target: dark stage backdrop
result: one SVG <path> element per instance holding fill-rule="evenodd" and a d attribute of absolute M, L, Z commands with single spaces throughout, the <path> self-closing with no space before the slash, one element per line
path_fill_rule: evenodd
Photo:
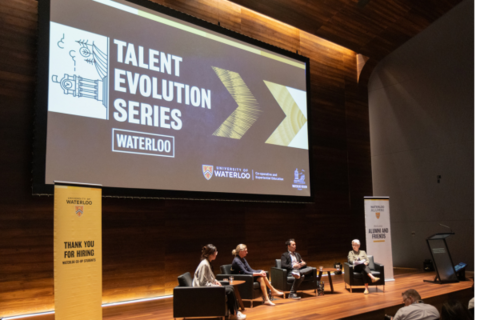
<path fill-rule="evenodd" d="M 308 57 L 311 64 L 310 147 L 312 151 L 311 182 L 314 187 L 315 204 L 285 204 L 206 201 L 121 199 L 105 198 L 103 202 L 103 302 L 110 302 L 171 294 L 179 274 L 189 271 L 193 273 L 198 263 L 201 246 L 211 242 L 219 248 L 219 255 L 214 264 L 217 272 L 220 265 L 232 262 L 231 251 L 238 243 L 246 243 L 249 248 L 248 262 L 255 268 L 269 269 L 285 249 L 283 242 L 290 237 L 297 238 L 297 249 L 311 266 L 330 266 L 335 262 L 345 262 L 352 238 L 364 239 L 363 196 L 372 194 L 367 93 L 365 83 L 356 84 L 356 53 L 286 25 L 282 24 L 226 1 L 220 0 L 210 1 L 165 0 L 156 2 L 227 28 Z M 0 0 L 0 119 L 0 177 L 2 182 L 0 197 L 0 316 L 28 313 L 53 309 L 53 198 L 31 196 L 32 152 L 35 88 L 37 25 L 37 0 Z"/>

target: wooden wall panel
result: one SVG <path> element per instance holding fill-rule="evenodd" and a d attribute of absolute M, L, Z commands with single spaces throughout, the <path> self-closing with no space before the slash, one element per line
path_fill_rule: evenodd
<path fill-rule="evenodd" d="M 110 302 L 171 294 L 179 274 L 189 271 L 193 273 L 199 261 L 201 247 L 209 242 L 215 244 L 220 252 L 214 266 L 219 272 L 219 265 L 232 262 L 231 250 L 239 243 L 246 243 L 249 248 L 248 260 L 253 267 L 268 270 L 285 249 L 284 242 L 291 237 L 296 237 L 299 251 L 309 264 L 330 266 L 337 261 L 344 261 L 352 238 L 364 238 L 363 211 L 363 195 L 371 195 L 371 181 L 366 82 L 356 85 L 355 53 L 332 43 L 227 1 L 158 0 L 156 2 L 255 38 L 309 57 L 311 62 L 311 176 L 315 197 L 315 204 L 291 204 L 206 201 L 125 199 L 103 198 L 103 301 Z M 31 172 L 36 62 L 37 2 L 33 0 L 0 0 L 0 24 L 4 32 L 0 33 L 0 151 L 0 179 L 4 182 L 0 189 L 0 316 L 29 313 L 53 309 L 53 197 L 32 197 L 30 184 Z"/>
<path fill-rule="evenodd" d="M 461 0 L 445 0 L 441 1 L 431 0 L 422 1 L 396 0 L 371 1 L 363 6 L 359 6 L 359 1 L 347 0 L 324 0 L 320 1 L 300 0 L 272 0 L 268 1 L 248 0 L 230 0 L 233 2 L 279 20 L 316 36 L 329 40 L 372 58 L 380 60 L 415 35 L 419 33 L 437 19 L 461 2 Z"/>

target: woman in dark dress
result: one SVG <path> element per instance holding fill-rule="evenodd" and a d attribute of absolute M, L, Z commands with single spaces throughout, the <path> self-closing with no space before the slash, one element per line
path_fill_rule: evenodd
<path fill-rule="evenodd" d="M 283 292 L 279 291 L 272 286 L 268 280 L 265 271 L 261 270 L 255 270 L 250 267 L 245 257 L 248 253 L 247 246 L 243 244 L 239 244 L 232 252 L 235 257 L 232 263 L 232 273 L 237 274 L 249 274 L 255 276 L 255 281 L 259 282 L 262 292 L 265 306 L 266 305 L 274 306 L 275 304 L 270 301 L 268 294 L 267 287 L 271 290 L 272 294 L 280 296 L 283 295 Z"/>

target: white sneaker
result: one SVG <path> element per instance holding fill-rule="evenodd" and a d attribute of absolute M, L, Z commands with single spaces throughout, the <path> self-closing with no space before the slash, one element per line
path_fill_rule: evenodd
<path fill-rule="evenodd" d="M 237 319 L 240 320 L 246 319 L 247 316 L 243 314 L 239 311 L 237 313 Z"/>

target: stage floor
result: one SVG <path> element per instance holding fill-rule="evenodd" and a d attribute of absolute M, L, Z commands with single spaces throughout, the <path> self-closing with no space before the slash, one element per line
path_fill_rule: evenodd
<path fill-rule="evenodd" d="M 371 319 L 383 320 L 385 314 L 393 315 L 403 304 L 401 293 L 408 289 L 416 289 L 427 303 L 433 304 L 440 309 L 442 304 L 449 299 L 458 299 L 465 303 L 473 296 L 472 286 L 473 282 L 469 281 L 442 285 L 422 282 L 425 280 L 432 280 L 436 277 L 434 272 L 426 273 L 413 269 L 405 269 L 395 268 L 395 281 L 387 282 L 384 293 L 383 286 L 379 286 L 377 292 L 374 287 L 370 287 L 370 295 L 363 295 L 363 288 L 354 289 L 352 293 L 344 288 L 343 275 L 333 276 L 333 284 L 335 292 L 331 293 L 327 277 L 323 277 L 325 284 L 325 295 L 316 297 L 313 291 L 306 291 L 301 293 L 302 299 L 298 301 L 280 298 L 274 301 L 276 307 L 261 305 L 261 299 L 254 301 L 254 307 L 250 308 L 249 302 L 245 302 L 247 319 L 265 320 L 282 319 L 348 319 L 352 320 Z M 173 319 L 173 298 L 115 306 L 103 307 L 103 320 L 130 320 Z M 54 314 L 29 318 L 31 320 L 54 320 Z M 467 272 L 467 278 L 473 274 Z"/>

